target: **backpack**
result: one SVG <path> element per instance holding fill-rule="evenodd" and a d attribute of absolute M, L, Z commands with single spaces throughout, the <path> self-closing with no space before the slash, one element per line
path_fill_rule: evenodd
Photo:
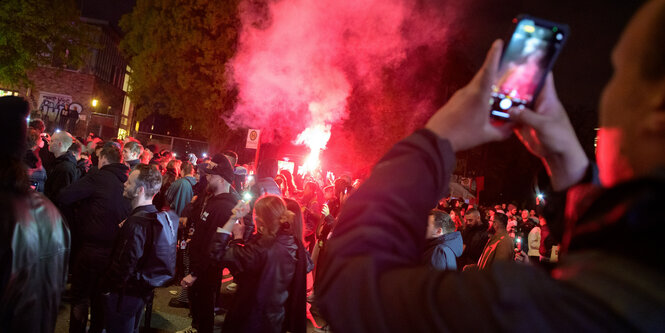
<path fill-rule="evenodd" d="M 153 220 L 149 228 L 149 233 L 146 243 L 146 252 L 144 252 L 144 256 L 149 262 L 150 269 L 141 271 L 138 280 L 143 282 L 148 286 L 152 288 L 161 287 L 168 283 L 175 275 L 178 224 L 179 220 L 177 214 L 173 211 L 162 211 L 156 213 L 156 224 Z"/>

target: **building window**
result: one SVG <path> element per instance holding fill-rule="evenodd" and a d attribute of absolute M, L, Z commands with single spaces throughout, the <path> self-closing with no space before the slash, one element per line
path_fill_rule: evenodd
<path fill-rule="evenodd" d="M 0 97 L 5 96 L 18 96 L 18 92 L 17 91 L 13 91 L 9 90 L 0 89 Z"/>

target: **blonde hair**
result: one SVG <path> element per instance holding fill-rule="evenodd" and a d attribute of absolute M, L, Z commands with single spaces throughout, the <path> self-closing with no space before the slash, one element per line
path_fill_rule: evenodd
<path fill-rule="evenodd" d="M 275 237 L 280 230 L 280 229 L 287 230 L 292 234 L 292 225 L 294 221 L 295 214 L 287 209 L 285 203 L 281 197 L 273 195 L 267 195 L 260 198 L 256 203 L 254 207 L 254 214 L 257 219 L 257 224 L 259 224 L 259 220 L 262 227 L 262 233 L 269 237 Z"/>

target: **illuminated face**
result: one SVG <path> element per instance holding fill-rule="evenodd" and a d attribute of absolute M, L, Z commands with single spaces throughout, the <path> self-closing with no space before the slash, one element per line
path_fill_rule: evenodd
<path fill-rule="evenodd" d="M 136 170 L 131 172 L 127 180 L 124 184 L 124 188 L 123 195 L 126 198 L 131 200 L 138 196 L 138 192 L 136 186 L 136 181 L 138 177 L 140 171 Z"/>
<path fill-rule="evenodd" d="M 546 220 L 544 217 L 541 216 L 537 219 L 539 219 L 539 222 L 540 226 L 544 226 L 547 225 Z"/>
<path fill-rule="evenodd" d="M 436 228 L 434 225 L 434 216 L 429 214 L 428 218 L 428 222 L 426 232 L 426 239 L 430 239 L 438 237 L 441 235 L 442 231 L 440 228 Z"/>
<path fill-rule="evenodd" d="M 598 133 L 597 161 L 599 166 L 601 182 L 606 186 L 611 186 L 630 177 L 636 172 L 648 171 L 655 166 L 644 162 L 652 152 L 645 150 L 650 140 L 644 134 L 645 119 L 654 108 L 654 104 L 663 101 L 654 101 L 654 89 L 660 88 L 643 78 L 640 59 L 644 57 L 646 47 L 650 47 L 653 42 L 649 40 L 649 30 L 654 20 L 654 15 L 664 6 L 664 1 L 649 1 L 633 18 L 624 32 L 612 55 L 614 74 L 604 89 L 600 104 L 600 129 Z"/>
<path fill-rule="evenodd" d="M 529 211 L 527 210 L 523 210 L 521 214 L 522 219 L 524 220 L 528 218 L 529 218 Z"/>
<path fill-rule="evenodd" d="M 53 135 L 49 147 L 49 152 L 54 153 L 60 152 L 59 151 L 61 144 L 61 140 L 59 136 L 57 135 Z"/>
<path fill-rule="evenodd" d="M 216 192 L 223 184 L 224 180 L 221 176 L 214 174 L 206 174 L 206 178 L 208 183 L 208 189 L 212 192 Z"/>
<path fill-rule="evenodd" d="M 464 218 L 466 225 L 471 226 L 479 225 L 481 221 L 480 216 L 478 213 L 467 213 Z"/>
<path fill-rule="evenodd" d="M 129 161 L 137 159 L 137 158 L 136 154 L 132 153 L 130 149 L 126 148 L 123 148 L 122 152 L 122 156 L 124 161 Z"/>

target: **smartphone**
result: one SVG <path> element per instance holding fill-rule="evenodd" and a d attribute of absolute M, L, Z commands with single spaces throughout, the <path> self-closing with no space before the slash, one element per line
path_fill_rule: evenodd
<path fill-rule="evenodd" d="M 490 103 L 491 108 L 490 115 L 494 119 L 506 121 L 510 118 L 508 110 L 513 107 L 525 107 L 532 108 L 545 80 L 569 35 L 569 29 L 567 25 L 552 22 L 526 15 L 521 15 L 512 21 L 517 25 L 503 53 L 499 69 L 499 79 L 492 87 Z"/>

